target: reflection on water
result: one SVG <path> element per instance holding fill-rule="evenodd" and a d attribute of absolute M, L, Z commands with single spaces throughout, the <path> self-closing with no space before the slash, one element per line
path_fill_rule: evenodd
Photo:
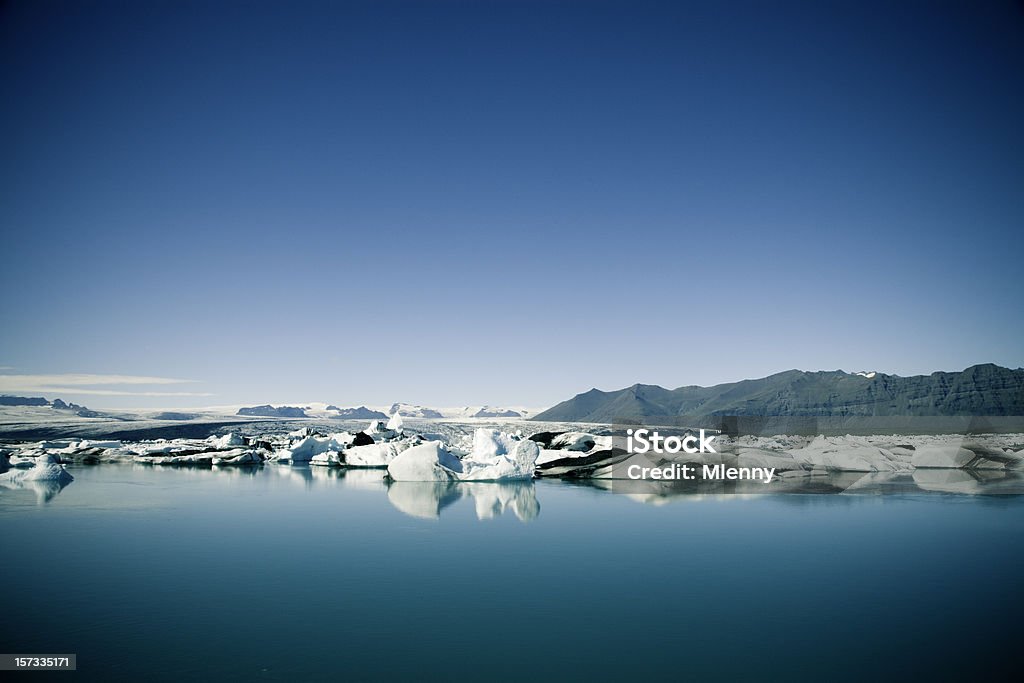
<path fill-rule="evenodd" d="M 33 492 L 36 497 L 36 501 L 38 505 L 45 505 L 55 498 L 63 489 L 71 483 L 71 480 L 51 481 L 42 481 L 17 479 L 12 481 L 6 481 L 0 482 L 0 488 L 12 491 L 26 491 Z"/>
<path fill-rule="evenodd" d="M 387 489 L 388 499 L 395 508 L 413 517 L 433 519 L 439 518 L 442 510 L 467 497 L 473 499 L 477 518 L 481 520 L 494 518 L 509 510 L 520 520 L 525 522 L 536 518 L 540 512 L 540 505 L 536 497 L 536 488 L 533 480 L 495 483 L 470 482 L 391 482 Z"/>
<path fill-rule="evenodd" d="M 911 472 L 879 473 L 824 471 L 780 473 L 770 484 L 746 480 L 676 480 L 586 479 L 542 480 L 545 485 L 578 487 L 618 494 L 637 502 L 658 505 L 677 500 L 695 500 L 707 496 L 794 494 L 899 495 L 928 493 L 988 496 L 1024 495 L 1024 471 L 1000 469 L 967 470 L 963 469 L 918 469 Z M 331 467 L 312 467 L 306 464 L 224 468 L 199 468 L 189 467 L 157 468 L 147 465 L 132 464 L 126 467 L 114 465 L 103 466 L 105 471 L 131 471 L 172 474 L 176 480 L 250 481 L 276 485 L 296 486 L 308 490 L 325 487 L 382 493 L 394 508 L 410 516 L 423 519 L 438 519 L 444 510 L 465 499 L 471 500 L 478 520 L 493 519 L 508 511 L 525 523 L 540 515 L 535 481 L 493 482 L 392 482 L 384 469 L 351 469 Z M 16 504 L 19 493 L 32 492 L 38 505 L 49 504 L 70 482 L 16 480 L 0 482 L 0 496 Z"/>
<path fill-rule="evenodd" d="M 767 484 L 755 481 L 691 480 L 667 481 L 615 479 L 575 479 L 545 482 L 590 488 L 618 494 L 645 504 L 663 504 L 675 499 L 695 499 L 705 496 L 785 494 L 814 494 L 885 495 L 929 492 L 975 495 L 1024 495 L 1024 473 L 1013 470 L 962 470 L 920 469 L 913 472 L 879 473 L 824 471 L 786 473 Z M 523 522 L 539 517 L 540 507 L 534 481 L 495 482 L 391 482 L 383 469 L 352 469 L 299 466 L 273 466 L 264 469 L 274 477 L 300 482 L 307 486 L 329 483 L 351 489 L 386 491 L 387 499 L 395 509 L 416 518 L 438 519 L 443 511 L 463 499 L 473 500 L 477 519 L 484 520 L 500 516 L 509 511 Z"/>
<path fill-rule="evenodd" d="M 385 492 L 388 500 L 394 508 L 410 516 L 427 519 L 439 519 L 442 510 L 465 498 L 473 501 L 477 519 L 484 520 L 500 516 L 508 510 L 523 522 L 536 518 L 540 511 L 534 481 L 495 482 L 395 482 L 388 480 L 384 469 L 323 467 L 298 464 L 294 465 L 270 465 L 260 468 L 236 468 L 225 471 L 233 473 L 240 471 L 249 476 L 258 474 L 309 488 L 323 486 L 336 486 L 347 489 Z"/>
<path fill-rule="evenodd" d="M 278 466 L 225 469 L 105 465 L 68 467 L 76 479 L 46 506 L 35 506 L 36 486 L 0 490 L 0 523 L 6 548 L 0 641 L 16 652 L 78 652 L 82 680 L 267 681 L 394 680 L 477 680 L 484 671 L 492 683 L 519 683 L 524 668 L 500 666 L 511 654 L 526 652 L 531 676 L 541 680 L 675 680 L 682 669 L 694 680 L 804 680 L 817 671 L 830 681 L 885 680 L 907 670 L 935 680 L 993 678 L 1006 659 L 983 654 L 1014 651 L 1020 601 L 1014 592 L 1024 559 L 1024 496 L 975 495 L 1019 491 L 1019 473 L 936 470 L 894 475 L 841 473 L 784 477 L 766 487 L 709 482 L 677 487 L 666 482 L 536 480 L 523 482 L 387 483 L 384 470 Z M 451 649 L 459 634 L 484 635 L 481 645 Z M 934 648 L 956 642 L 939 659 Z M 781 495 L 736 495 L 768 490 Z"/>
<path fill-rule="evenodd" d="M 1007 494 L 1024 494 L 1024 476 L 1017 471 L 997 470 L 918 469 L 913 472 L 914 483 L 921 489 L 929 491 L 978 495 Z"/>
<path fill-rule="evenodd" d="M 838 471 L 822 471 L 785 473 L 768 484 L 756 481 L 692 480 L 674 480 L 588 479 L 566 480 L 568 484 L 589 487 L 624 495 L 641 503 L 661 504 L 677 498 L 713 495 L 828 494 L 887 495 L 929 492 L 977 495 L 1024 495 L 1024 472 L 998 469 L 986 470 L 918 469 L 912 472 L 888 473 L 873 473 Z"/>

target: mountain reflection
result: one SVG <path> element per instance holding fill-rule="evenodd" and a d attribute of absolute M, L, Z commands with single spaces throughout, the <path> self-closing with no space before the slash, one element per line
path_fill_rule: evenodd
<path fill-rule="evenodd" d="M 442 511 L 467 496 L 473 500 L 477 518 L 483 520 L 501 516 L 508 509 L 521 521 L 527 522 L 539 516 L 540 506 L 536 496 L 536 488 L 533 481 L 487 482 L 391 482 L 387 490 L 389 502 L 398 510 L 413 517 L 431 519 L 439 518 Z"/>

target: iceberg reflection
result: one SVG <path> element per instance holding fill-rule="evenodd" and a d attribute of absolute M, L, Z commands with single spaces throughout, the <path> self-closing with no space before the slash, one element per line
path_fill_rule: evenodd
<path fill-rule="evenodd" d="M 17 479 L 4 481 L 0 481 L 0 488 L 4 488 L 10 490 L 27 490 L 35 493 L 37 505 L 45 505 L 55 498 L 64 488 L 70 484 L 72 479 L 62 479 L 56 480 L 35 480 Z"/>
<path fill-rule="evenodd" d="M 827 494 L 868 495 L 891 494 L 950 493 L 966 495 L 1024 495 L 1024 471 L 1016 470 L 918 469 L 911 472 L 882 472 L 870 473 L 819 470 L 795 472 L 786 472 L 768 484 L 755 481 L 689 480 L 675 481 L 604 479 L 565 480 L 566 484 L 596 488 L 608 492 L 622 494 L 636 501 L 651 504 L 663 504 L 672 500 L 692 499 L 707 495 Z"/>
<path fill-rule="evenodd" d="M 477 518 L 481 520 L 497 517 L 509 510 L 521 521 L 526 522 L 539 517 L 540 505 L 536 497 L 536 488 L 533 481 L 510 481 L 505 482 L 391 482 L 388 486 L 387 493 L 389 501 L 396 509 L 410 516 L 427 519 L 439 519 L 442 510 L 467 497 L 473 500 Z"/>

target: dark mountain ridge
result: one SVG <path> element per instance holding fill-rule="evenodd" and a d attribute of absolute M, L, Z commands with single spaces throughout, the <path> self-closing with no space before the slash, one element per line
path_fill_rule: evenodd
<path fill-rule="evenodd" d="M 1024 369 L 1013 370 L 992 364 L 980 364 L 958 372 L 943 372 L 907 377 L 878 373 L 848 373 L 841 371 L 810 372 L 791 370 L 760 378 L 706 387 L 685 386 L 670 390 L 656 385 L 637 384 L 620 390 L 607 392 L 592 389 L 536 415 L 534 420 L 608 423 L 649 422 L 651 418 L 680 418 L 688 416 L 766 416 L 843 418 L 852 417 L 997 416 L 1024 416 Z"/>

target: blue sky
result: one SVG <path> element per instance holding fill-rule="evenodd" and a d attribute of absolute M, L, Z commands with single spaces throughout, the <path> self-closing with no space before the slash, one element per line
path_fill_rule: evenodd
<path fill-rule="evenodd" d="M 906 375 L 991 363 L 1024 365 L 1022 258 L 1024 216 L 1024 11 L 1009 2 L 645 3 L 528 2 L 352 3 L 12 2 L 0 8 L 0 121 L 6 134 L 0 165 L 2 375 L 91 375 L 39 384 L 91 405 L 138 407 L 324 400 L 337 403 L 516 404 L 544 407 L 594 386 L 713 384 L 790 369 L 872 369 Z M 191 380 L 187 383 L 112 381 L 105 375 Z M 0 378 L 6 388 L 32 384 Z"/>

